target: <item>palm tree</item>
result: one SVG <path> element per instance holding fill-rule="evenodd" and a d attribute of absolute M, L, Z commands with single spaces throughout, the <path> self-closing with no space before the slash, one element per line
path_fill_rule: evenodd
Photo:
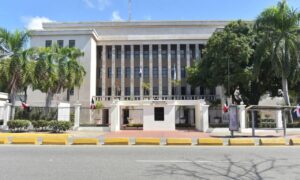
<path fill-rule="evenodd" d="M 32 62 L 30 62 L 30 50 L 24 50 L 24 46 L 26 45 L 29 35 L 28 31 L 18 31 L 10 32 L 6 29 L 0 28 L 0 42 L 2 51 L 6 53 L 6 57 L 2 56 L 0 68 L 0 74 L 2 83 L 5 84 L 6 91 L 9 92 L 9 97 L 13 107 L 15 106 L 16 97 L 17 93 L 21 91 L 29 84 L 30 80 L 30 69 L 32 69 Z M 14 107 L 12 113 L 14 115 Z"/>
<path fill-rule="evenodd" d="M 290 105 L 289 93 L 288 88 L 288 78 L 290 78 L 299 67 L 299 51 L 298 46 L 299 40 L 299 36 L 298 32 L 299 28 L 300 13 L 293 9 L 288 6 L 286 0 L 283 0 L 273 7 L 268 8 L 261 13 L 256 20 L 255 24 L 255 28 L 259 34 L 261 38 L 260 42 L 258 43 L 257 54 L 258 58 L 256 64 L 259 70 L 261 64 L 265 61 L 270 61 L 272 65 L 271 70 L 275 72 L 276 75 L 282 79 L 282 84 L 283 94 L 286 105 Z"/>
<path fill-rule="evenodd" d="M 68 90 L 75 87 L 80 87 L 81 84 L 86 73 L 84 69 L 77 60 L 81 56 L 84 54 L 78 49 L 74 48 L 68 48 L 66 47 L 60 48 L 56 44 L 51 47 L 47 48 L 37 48 L 38 57 L 34 72 L 34 79 L 33 88 L 38 89 L 42 92 L 46 93 L 46 99 L 45 103 L 46 111 L 50 107 L 54 95 L 65 90 Z"/>

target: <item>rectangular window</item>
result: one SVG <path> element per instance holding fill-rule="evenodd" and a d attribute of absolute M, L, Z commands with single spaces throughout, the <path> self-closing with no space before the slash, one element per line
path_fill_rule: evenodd
<path fill-rule="evenodd" d="M 144 94 L 145 96 L 149 95 L 149 90 L 145 88 L 144 89 Z"/>
<path fill-rule="evenodd" d="M 69 90 L 69 95 L 73 96 L 74 94 L 74 87 Z"/>
<path fill-rule="evenodd" d="M 75 47 L 75 40 L 69 40 L 69 47 L 71 48 Z"/>
<path fill-rule="evenodd" d="M 125 78 L 130 78 L 130 67 L 126 67 L 125 70 Z"/>
<path fill-rule="evenodd" d="M 102 88 L 100 87 L 99 89 L 98 87 L 97 96 L 101 96 L 102 94 Z"/>
<path fill-rule="evenodd" d="M 186 95 L 186 87 L 181 87 L 181 95 Z"/>
<path fill-rule="evenodd" d="M 110 68 L 109 66 L 107 73 L 107 77 L 110 78 L 111 78 L 112 72 L 111 66 Z"/>
<path fill-rule="evenodd" d="M 116 48 L 116 59 L 121 59 L 121 49 L 120 48 Z"/>
<path fill-rule="evenodd" d="M 158 78 L 158 67 L 153 67 L 153 78 Z"/>
<path fill-rule="evenodd" d="M 159 94 L 158 89 L 158 87 L 153 87 L 153 95 L 158 95 Z"/>
<path fill-rule="evenodd" d="M 63 40 L 57 40 L 57 43 L 59 47 L 63 47 L 64 45 L 64 44 Z"/>
<path fill-rule="evenodd" d="M 134 95 L 137 95 L 135 96 L 140 95 L 140 88 L 138 87 L 134 87 Z"/>
<path fill-rule="evenodd" d="M 107 59 L 112 59 L 112 49 L 111 48 L 107 48 Z"/>
<path fill-rule="evenodd" d="M 134 58 L 139 58 L 140 52 L 141 51 L 135 50 L 134 53 Z"/>
<path fill-rule="evenodd" d="M 186 71 L 185 67 L 181 67 L 181 78 L 185 78 L 186 76 Z"/>
<path fill-rule="evenodd" d="M 205 88 L 204 87 L 200 87 L 200 95 L 205 95 Z"/>
<path fill-rule="evenodd" d="M 164 95 L 168 95 L 168 87 L 163 87 L 162 95 L 163 94 Z"/>
<path fill-rule="evenodd" d="M 52 40 L 46 40 L 45 45 L 45 47 L 51 47 L 52 45 Z"/>
<path fill-rule="evenodd" d="M 116 78 L 121 78 L 121 67 L 117 67 L 117 73 L 116 71 L 117 75 L 116 73 Z"/>
<path fill-rule="evenodd" d="M 154 109 L 155 121 L 164 121 L 164 107 L 155 107 Z"/>
<path fill-rule="evenodd" d="M 139 78 L 140 74 L 139 76 L 140 68 L 138 67 L 134 67 L 134 76 L 135 78 Z"/>
<path fill-rule="evenodd" d="M 168 76 L 168 71 L 167 67 L 162 67 L 162 76 L 163 78 L 167 78 Z"/>
<path fill-rule="evenodd" d="M 112 92 L 112 91 L 111 87 L 108 87 L 108 96 L 111 96 Z"/>
<path fill-rule="evenodd" d="M 143 73 L 144 78 L 148 78 L 149 76 L 149 68 L 148 67 L 144 67 L 143 70 L 144 75 Z"/>
<path fill-rule="evenodd" d="M 129 96 L 130 94 L 130 87 L 125 87 L 125 96 Z"/>
<path fill-rule="evenodd" d="M 98 67 L 97 70 L 97 78 L 100 78 L 101 76 L 101 74 L 102 72 L 100 67 Z"/>
<path fill-rule="evenodd" d="M 131 53 L 130 49 L 129 51 L 128 49 L 125 53 L 125 57 L 126 59 L 130 59 Z"/>
<path fill-rule="evenodd" d="M 157 50 L 153 50 L 152 55 L 153 53 L 153 59 L 157 59 L 158 57 L 158 51 Z"/>
<path fill-rule="evenodd" d="M 149 59 L 149 51 L 143 51 L 143 55 L 145 59 Z"/>

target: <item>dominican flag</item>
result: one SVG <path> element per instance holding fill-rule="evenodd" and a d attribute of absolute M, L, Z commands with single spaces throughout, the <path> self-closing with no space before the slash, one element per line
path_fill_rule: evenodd
<path fill-rule="evenodd" d="M 91 104 L 90 108 L 92 109 L 96 109 L 96 107 L 93 97 L 91 100 Z"/>
<path fill-rule="evenodd" d="M 297 115 L 297 117 L 300 117 L 300 104 L 298 104 L 295 110 L 295 111 Z"/>
<path fill-rule="evenodd" d="M 142 72 L 143 74 L 142 69 L 142 67 L 140 67 L 139 74 L 140 79 L 142 76 Z"/>
<path fill-rule="evenodd" d="M 226 113 L 228 112 L 229 108 L 229 107 L 226 102 L 223 107 L 223 112 Z"/>
<path fill-rule="evenodd" d="M 29 104 L 28 104 L 20 98 L 21 104 L 21 108 L 24 110 L 30 111 L 30 107 Z"/>
<path fill-rule="evenodd" d="M 176 68 L 174 63 L 173 70 L 173 80 L 176 80 L 177 79 L 176 75 L 177 77 L 176 72 Z"/>

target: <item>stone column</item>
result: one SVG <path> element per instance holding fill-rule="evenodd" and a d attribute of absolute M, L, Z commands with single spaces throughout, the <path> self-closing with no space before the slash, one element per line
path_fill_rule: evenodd
<path fill-rule="evenodd" d="M 186 67 L 190 67 L 191 65 L 190 58 L 190 54 L 189 51 L 190 53 L 190 49 L 189 46 L 191 45 L 187 44 L 186 45 Z M 192 85 L 188 84 L 186 86 L 186 93 L 187 95 L 191 95 L 191 86 Z"/>
<path fill-rule="evenodd" d="M 5 103 L 4 106 L 4 110 L 3 114 L 4 112 L 3 123 L 3 129 L 6 130 L 8 129 L 7 123 L 10 119 L 11 112 L 11 108 L 12 104 L 10 103 Z"/>
<path fill-rule="evenodd" d="M 125 47 L 123 44 L 121 47 L 121 99 L 124 99 L 125 93 Z"/>
<path fill-rule="evenodd" d="M 177 56 L 177 79 L 180 83 L 181 79 L 181 61 L 180 48 L 180 44 L 177 44 L 177 54 L 176 52 Z M 177 87 L 177 95 L 181 95 L 181 82 Z"/>
<path fill-rule="evenodd" d="M 102 50 L 102 96 L 106 96 L 106 77 L 107 79 L 106 72 L 106 47 L 107 46 L 103 45 Z"/>
<path fill-rule="evenodd" d="M 282 110 L 276 110 L 275 112 L 276 116 L 275 114 L 276 120 L 276 127 L 279 128 L 283 128 L 282 114 Z"/>
<path fill-rule="evenodd" d="M 131 52 L 130 50 L 130 94 L 132 100 L 134 97 L 134 47 L 132 44 L 130 47 Z"/>
<path fill-rule="evenodd" d="M 120 107 L 118 103 L 118 101 L 114 101 L 111 105 L 110 111 L 111 127 L 110 126 L 111 130 L 112 131 L 119 131 L 120 129 Z"/>
<path fill-rule="evenodd" d="M 162 97 L 162 56 L 161 52 L 162 54 L 162 48 L 160 43 L 158 46 L 158 69 L 159 73 L 158 71 L 159 83 L 159 99 L 163 98 Z"/>
<path fill-rule="evenodd" d="M 143 63 L 144 65 L 143 60 L 143 45 L 140 45 L 140 69 L 142 72 L 140 78 L 140 96 L 141 100 L 143 100 L 143 96 L 144 92 L 143 83 L 144 76 L 143 75 L 144 68 L 143 65 L 144 67 Z"/>
<path fill-rule="evenodd" d="M 112 99 L 115 95 L 115 71 L 116 73 L 115 62 L 116 58 L 115 53 L 115 45 L 112 45 L 112 59 L 111 74 L 111 93 Z"/>
<path fill-rule="evenodd" d="M 75 111 L 74 116 L 74 130 L 78 130 L 78 129 L 80 125 L 80 110 L 81 104 L 74 104 Z"/>
<path fill-rule="evenodd" d="M 197 104 L 195 107 L 195 115 L 196 113 L 195 125 L 196 129 L 203 132 L 207 132 L 207 131 L 209 128 L 209 105 L 203 104 Z"/>
<path fill-rule="evenodd" d="M 172 95 L 172 76 L 171 71 L 172 73 L 171 60 L 171 44 L 168 44 L 168 51 L 167 49 L 168 55 L 168 96 L 171 97 Z"/>
<path fill-rule="evenodd" d="M 195 44 L 195 60 L 197 63 L 200 59 L 200 53 L 199 44 Z M 200 87 L 199 86 L 195 88 L 195 95 L 200 95 Z"/>
<path fill-rule="evenodd" d="M 149 79 L 150 87 L 149 91 L 150 99 L 153 99 L 153 56 L 152 52 L 153 53 L 152 51 L 153 47 L 151 43 L 149 46 Z"/>
<path fill-rule="evenodd" d="M 243 105 L 238 105 L 238 118 L 240 127 L 239 131 L 242 132 L 245 130 L 246 126 L 246 119 L 245 110 L 246 112 L 245 107 L 247 106 Z"/>

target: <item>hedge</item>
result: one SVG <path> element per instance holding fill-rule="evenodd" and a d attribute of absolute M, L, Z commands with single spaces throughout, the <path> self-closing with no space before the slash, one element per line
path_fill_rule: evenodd
<path fill-rule="evenodd" d="M 24 131 L 28 130 L 28 128 L 30 125 L 30 121 L 28 120 L 11 120 L 7 122 L 7 127 L 8 125 L 9 130 L 14 131 L 21 132 L 19 131 Z"/>
<path fill-rule="evenodd" d="M 58 133 L 62 131 L 66 131 L 70 129 L 71 127 L 71 122 L 67 121 L 61 121 L 53 120 L 49 122 L 49 127 L 50 127 L 52 132 Z"/>
<path fill-rule="evenodd" d="M 35 120 L 31 122 L 36 131 L 43 131 L 47 130 L 47 128 L 49 125 L 49 121 L 45 120 L 37 120 L 37 121 Z"/>

